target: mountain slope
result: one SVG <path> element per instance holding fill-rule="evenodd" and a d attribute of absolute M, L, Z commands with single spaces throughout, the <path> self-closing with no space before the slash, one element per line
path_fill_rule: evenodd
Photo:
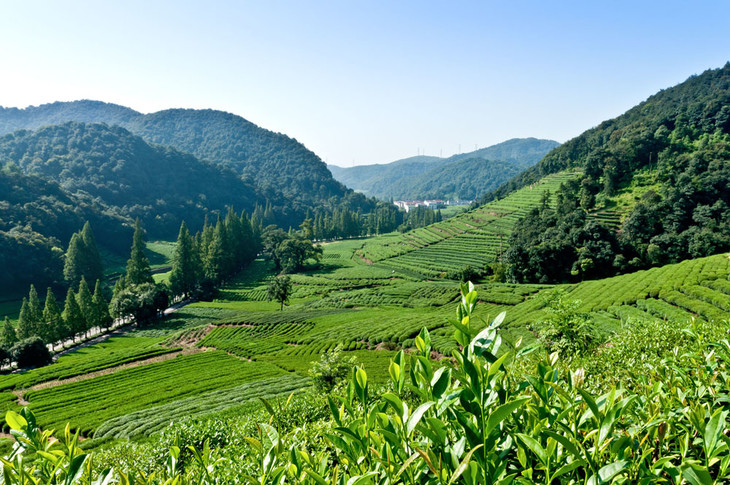
<path fill-rule="evenodd" d="M 295 139 L 259 127 L 238 116 L 220 111 L 206 110 L 172 109 L 144 115 L 121 106 L 94 101 L 85 100 L 65 103 L 56 103 L 22 109 L 0 107 L 0 134 L 9 133 L 20 128 L 31 129 L 66 121 L 87 122 L 102 122 L 123 127 L 149 142 L 167 145 L 192 154 L 198 158 L 226 166 L 254 184 L 271 205 L 281 225 L 298 224 L 309 208 L 330 206 L 333 196 L 337 202 L 351 192 L 333 178 L 322 160 Z M 354 199 L 350 196 L 350 202 L 361 208 L 370 207 L 370 203 L 360 196 Z"/>
<path fill-rule="evenodd" d="M 98 200 L 83 194 L 71 194 L 56 183 L 39 176 L 23 174 L 16 165 L 8 164 L 0 170 L 0 193 L 2 197 L 0 204 L 0 267 L 4 269 L 0 274 L 0 289 L 27 288 L 27 284 L 34 283 L 40 288 L 62 282 L 62 255 L 73 232 L 80 230 L 86 220 L 90 221 L 99 244 L 118 252 L 127 251 L 132 229 L 123 225 L 126 219 L 115 214 Z"/>
<path fill-rule="evenodd" d="M 485 197 L 485 201 L 503 197 L 519 187 L 539 181 L 544 175 L 568 168 L 580 168 L 583 176 L 564 185 L 556 194 L 554 209 L 544 205 L 533 210 L 514 230 L 505 258 L 511 279 L 520 282 L 565 282 L 599 277 L 706 256 L 730 249 L 730 66 L 729 62 L 722 68 L 707 71 L 676 86 L 659 92 L 617 118 L 606 121 L 550 152 L 540 163 Z M 613 224 L 608 216 L 592 218 L 591 214 L 609 214 L 614 211 Z"/>
<path fill-rule="evenodd" d="M 330 165 L 330 169 L 335 177 L 346 185 L 371 196 L 382 198 L 411 199 L 428 197 L 445 199 L 452 198 L 470 199 L 475 198 L 496 187 L 526 168 L 536 163 L 550 150 L 559 144 L 552 140 L 526 139 L 512 139 L 499 144 L 474 151 L 445 158 L 420 156 L 408 158 L 387 164 L 361 166 L 345 168 Z M 461 173 L 458 168 L 445 168 L 466 160 L 471 161 L 459 167 L 464 170 L 472 170 L 471 176 Z"/>
<path fill-rule="evenodd" d="M 0 138 L 0 160 L 10 161 L 18 165 L 23 171 L 58 181 L 63 188 L 72 193 L 87 194 L 114 208 L 118 215 L 131 218 L 140 218 L 149 232 L 156 237 L 173 237 L 183 218 L 192 227 L 199 227 L 208 213 L 231 205 L 238 209 L 252 210 L 257 201 L 256 191 L 252 186 L 234 175 L 230 170 L 197 159 L 193 156 L 168 147 L 152 145 L 122 128 L 104 125 L 69 122 L 64 124 L 44 127 L 35 132 L 21 131 Z"/>
<path fill-rule="evenodd" d="M 496 191 L 485 196 L 484 201 L 502 197 L 511 191 L 536 181 L 543 175 L 560 171 L 572 167 L 590 166 L 600 178 L 607 160 L 599 150 L 604 149 L 616 152 L 619 158 L 611 162 L 630 175 L 632 170 L 651 162 L 656 163 L 659 152 L 665 147 L 662 143 L 671 131 L 678 127 L 677 136 L 689 136 L 695 140 L 701 133 L 712 133 L 717 130 L 727 134 L 730 130 L 730 61 L 723 68 L 705 71 L 702 75 L 694 75 L 679 85 L 662 90 L 618 117 L 605 121 L 548 153 L 538 164 L 506 183 Z M 668 130 L 657 133 L 662 126 Z"/>

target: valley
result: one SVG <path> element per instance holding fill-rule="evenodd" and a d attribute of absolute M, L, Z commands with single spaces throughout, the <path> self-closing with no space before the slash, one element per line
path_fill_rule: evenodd
<path fill-rule="evenodd" d="M 0 447 L 19 470 L 38 465 L 38 471 L 95 483 L 138 483 L 201 483 L 369 483 L 722 483 L 730 474 L 729 421 L 730 383 L 730 64 L 726 65 L 651 96 L 647 101 L 561 145 L 545 140 L 514 140 L 448 161 L 425 157 L 352 171 L 370 185 L 365 196 L 337 182 L 321 160 L 294 139 L 259 128 L 240 117 L 213 110 L 169 110 L 145 115 L 121 106 L 89 101 L 0 110 L 1 183 L 7 195 L 0 209 L 1 259 L 10 270 L 0 280 L 4 374 L 0 374 L 0 402 L 11 437 L 0 438 Z M 369 197 L 381 181 L 366 178 L 394 170 L 389 191 L 420 171 L 433 178 L 426 165 L 439 166 L 445 178 L 468 180 L 478 202 L 459 212 L 417 207 L 406 213 L 385 201 Z M 494 169 L 504 180 L 475 169 L 474 160 L 510 163 L 520 170 Z M 59 446 L 38 429 L 64 431 Z M 48 288 L 44 306 L 36 289 Z"/>

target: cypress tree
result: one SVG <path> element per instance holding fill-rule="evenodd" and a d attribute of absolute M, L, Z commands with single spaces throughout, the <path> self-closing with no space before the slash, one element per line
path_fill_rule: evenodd
<path fill-rule="evenodd" d="M 41 326 L 42 325 L 43 309 L 37 292 L 33 284 L 30 285 L 28 304 L 28 314 L 30 321 L 30 331 L 31 335 L 41 336 L 42 331 Z"/>
<path fill-rule="evenodd" d="M 95 238 L 89 222 L 87 221 L 84 225 L 81 231 L 73 234 L 71 239 L 65 256 L 64 271 L 64 277 L 71 287 L 78 285 L 82 276 L 92 281 L 103 277 L 103 268 L 101 258 Z"/>
<path fill-rule="evenodd" d="M 84 247 L 84 263 L 83 274 L 87 279 L 89 281 L 94 281 L 103 277 L 103 267 L 100 253 L 94 236 L 89 222 L 86 221 L 81 232 L 81 236 Z"/>
<path fill-rule="evenodd" d="M 40 328 L 40 337 L 45 343 L 50 344 L 57 342 L 61 338 L 60 336 L 63 331 L 64 324 L 62 315 L 56 299 L 50 287 L 47 290 L 47 293 L 43 313 L 42 324 Z"/>
<path fill-rule="evenodd" d="M 196 252 L 194 241 L 188 230 L 184 221 L 181 224 L 173 257 L 171 274 L 170 275 L 170 283 L 171 289 L 174 295 L 182 295 L 186 297 L 194 290 L 198 280 L 200 265 L 199 255 Z"/>
<path fill-rule="evenodd" d="M 31 317 L 31 312 L 29 308 L 28 302 L 26 298 L 23 298 L 20 312 L 18 320 L 18 324 L 17 333 L 19 340 L 23 340 L 33 336 L 33 323 Z"/>
<path fill-rule="evenodd" d="M 213 236 L 207 251 L 206 265 L 205 269 L 206 277 L 215 282 L 218 283 L 223 279 L 225 266 L 225 236 L 223 226 L 219 221 L 213 233 Z"/>
<path fill-rule="evenodd" d="M 250 220 L 245 211 L 243 211 L 240 218 L 241 236 L 242 240 L 240 244 L 242 251 L 242 260 L 243 264 L 247 264 L 254 260 L 258 251 L 257 242 L 254 240 L 253 231 Z"/>
<path fill-rule="evenodd" d="M 87 283 L 84 277 L 82 277 L 79 287 L 78 293 L 76 294 L 76 298 L 83 320 L 83 330 L 85 334 L 95 325 L 95 309 L 93 303 L 93 299 Z"/>
<path fill-rule="evenodd" d="M 72 288 L 69 288 L 67 293 L 64 310 L 62 315 L 65 323 L 63 338 L 71 337 L 75 343 L 76 336 L 84 331 L 85 322 Z"/>
<path fill-rule="evenodd" d="M 5 316 L 4 323 L 2 329 L 0 329 L 0 345 L 4 348 L 8 349 L 18 342 L 18 338 L 15 329 L 7 316 Z"/>
<path fill-rule="evenodd" d="M 113 320 L 109 312 L 109 306 L 102 293 L 100 280 L 96 280 L 95 289 L 92 299 L 93 305 L 94 307 L 95 325 L 108 329 L 113 322 Z"/>
<path fill-rule="evenodd" d="M 137 219 L 134 232 L 130 258 L 127 263 L 126 272 L 126 284 L 131 285 L 137 285 L 145 283 L 154 283 L 150 268 L 149 261 L 144 251 L 145 247 L 143 233 L 140 224 L 139 219 Z"/>
<path fill-rule="evenodd" d="M 231 268 L 229 268 L 229 273 L 232 273 L 243 265 L 245 258 L 245 245 L 243 229 L 241 219 L 230 206 L 225 221 L 225 223 L 230 255 Z"/>
<path fill-rule="evenodd" d="M 64 269 L 63 272 L 64 278 L 70 286 L 74 286 L 78 284 L 83 274 L 83 261 L 84 245 L 82 236 L 78 233 L 74 233 L 71 238 L 65 257 Z"/>

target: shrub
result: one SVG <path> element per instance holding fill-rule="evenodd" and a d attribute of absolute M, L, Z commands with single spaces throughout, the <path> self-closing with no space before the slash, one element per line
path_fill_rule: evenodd
<path fill-rule="evenodd" d="M 327 393 L 331 392 L 340 383 L 350 375 L 352 369 L 356 364 L 356 360 L 354 356 L 347 358 L 343 356 L 341 347 L 337 346 L 333 351 L 322 354 L 319 361 L 314 363 L 310 371 L 314 386 L 319 391 Z"/>
<path fill-rule="evenodd" d="M 52 357 L 47 347 L 39 337 L 31 337 L 17 343 L 11 348 L 10 353 L 13 359 L 17 362 L 18 366 L 22 368 L 27 367 L 40 367 L 51 363 Z"/>

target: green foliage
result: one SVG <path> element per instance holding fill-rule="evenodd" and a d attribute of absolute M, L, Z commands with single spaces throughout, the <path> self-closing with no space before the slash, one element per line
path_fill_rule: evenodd
<path fill-rule="evenodd" d="M 0 377 L 0 390 L 18 390 L 31 387 L 44 382 L 67 379 L 166 354 L 179 351 L 179 347 L 164 347 L 159 344 L 160 338 L 128 336 L 113 337 L 95 345 L 78 349 L 72 352 L 61 355 L 52 365 L 44 367 L 11 374 Z"/>
<path fill-rule="evenodd" d="M 356 253 L 364 260 L 383 264 L 394 270 L 420 279 L 444 277 L 455 273 L 467 265 L 484 267 L 498 259 L 508 248 L 508 238 L 516 224 L 532 207 L 540 207 L 544 193 L 556 191 L 560 184 L 576 177 L 575 173 L 565 172 L 545 177 L 540 183 L 521 189 L 502 200 L 494 201 L 439 223 L 411 231 L 399 236 L 389 236 L 376 238 L 366 241 Z"/>
<path fill-rule="evenodd" d="M 231 204 L 253 210 L 257 196 L 269 202 L 271 219 L 264 223 L 278 223 L 284 227 L 299 225 L 311 207 L 326 207 L 330 212 L 341 203 L 367 211 L 374 203 L 349 190 L 333 179 L 323 162 L 300 143 L 282 134 L 265 130 L 235 115 L 213 110 L 167 110 L 144 115 L 124 107 L 92 101 L 77 101 L 69 103 L 56 103 L 19 110 L 0 110 L 0 134 L 20 129 L 34 129 L 68 121 L 79 122 L 38 130 L 43 138 L 36 144 L 32 134 L 22 134 L 34 141 L 27 146 L 17 144 L 28 151 L 28 158 L 45 158 L 45 140 L 51 137 L 57 144 L 50 168 L 38 167 L 45 170 L 58 169 L 58 163 L 70 159 L 74 169 L 90 170 L 89 176 L 74 184 L 122 209 L 131 198 L 139 201 L 132 206 L 131 217 L 141 217 L 146 226 L 160 231 L 160 235 L 171 237 L 184 217 L 192 228 L 201 226 L 206 211 L 221 210 Z M 87 166 L 86 161 L 103 157 L 102 169 Z M 165 194 L 164 203 L 158 203 L 158 194 Z M 217 166 L 204 163 L 199 160 L 212 160 Z M 276 183 L 272 183 L 272 174 L 276 174 Z M 145 190 L 140 192 L 135 188 L 144 186 Z M 157 215 L 156 226 L 151 224 Z"/>
<path fill-rule="evenodd" d="M 93 302 L 93 297 L 86 282 L 85 278 L 82 277 L 76 297 L 79 308 L 84 321 L 83 331 L 86 333 L 94 326 L 96 309 Z"/>
<path fill-rule="evenodd" d="M 81 429 L 84 434 L 92 432 L 107 420 L 155 406 L 165 404 L 218 389 L 224 389 L 261 379 L 286 375 L 283 371 L 272 364 L 260 362 L 244 362 L 221 351 L 213 351 L 178 357 L 149 365 L 119 370 L 113 373 L 49 388 L 29 391 L 24 394 L 39 422 L 50 427 L 61 427 L 70 420 L 73 427 Z M 122 402 L 117 398 L 122 392 L 126 398 Z M 79 396 L 84 396 L 83 403 L 79 403 Z"/>
<path fill-rule="evenodd" d="M 18 324 L 17 333 L 19 339 L 24 339 L 28 338 L 32 336 L 34 331 L 34 323 L 31 318 L 31 311 L 30 313 L 28 302 L 26 298 L 23 299 L 18 319 Z"/>
<path fill-rule="evenodd" d="M 320 356 L 320 360 L 314 363 L 309 373 L 316 390 L 325 393 L 330 393 L 350 375 L 353 369 L 357 364 L 357 359 L 353 356 L 346 357 L 343 353 L 341 347 L 337 347 L 334 351 L 324 353 Z"/>
<path fill-rule="evenodd" d="M 172 263 L 172 268 L 170 278 L 170 285 L 172 293 L 176 295 L 183 295 L 185 298 L 193 292 L 199 280 L 202 268 L 199 253 L 184 221 L 183 220 L 178 236 Z"/>
<path fill-rule="evenodd" d="M 113 320 L 109 312 L 109 305 L 102 292 L 100 279 L 96 281 L 95 290 L 92 299 L 93 309 L 92 316 L 92 327 L 99 327 L 108 328 L 112 325 Z"/>
<path fill-rule="evenodd" d="M 39 336 L 47 343 L 54 343 L 60 340 L 64 337 L 64 329 L 65 325 L 60 307 L 51 288 L 48 288 L 42 316 L 41 332 Z"/>
<path fill-rule="evenodd" d="M 138 324 L 148 324 L 159 316 L 160 312 L 167 308 L 169 304 L 169 298 L 166 289 L 163 285 L 157 285 L 153 283 L 143 283 L 143 284 L 127 286 L 122 290 L 115 293 L 109 305 L 109 312 L 116 318 L 131 318 Z"/>
<path fill-rule="evenodd" d="M 103 277 L 103 268 L 98 247 L 89 222 L 87 220 L 81 231 L 72 235 L 65 257 L 65 262 L 63 272 L 65 281 L 71 286 L 77 286 L 83 277 L 90 281 L 95 281 Z"/>
<path fill-rule="evenodd" d="M 120 242 L 126 240 L 129 230 L 122 225 L 123 219 L 86 194 L 73 194 L 63 188 L 55 181 L 46 180 L 37 174 L 23 174 L 16 165 L 10 163 L 0 168 L 0 191 L 3 195 L 4 204 L 0 214 L 0 266 L 5 269 L 0 275 L 0 287 L 4 290 L 24 288 L 31 283 L 44 286 L 54 286 L 63 283 L 64 253 L 68 242 L 74 232 L 83 225 L 85 220 L 90 221 L 98 231 L 99 242 L 109 249 L 119 251 L 124 248 Z"/>
<path fill-rule="evenodd" d="M 477 280 L 481 275 L 482 272 L 470 265 L 465 265 L 462 269 L 451 275 L 452 279 L 455 279 L 463 283 Z"/>
<path fill-rule="evenodd" d="M 567 293 L 563 289 L 559 289 L 549 295 L 547 302 L 547 309 L 549 313 L 549 317 L 541 321 L 534 326 L 533 330 L 537 332 L 539 339 L 549 352 L 556 352 L 563 357 L 584 353 L 596 345 L 596 334 L 590 315 L 579 310 L 582 302 L 569 300 Z"/>
<path fill-rule="evenodd" d="M 509 248 L 503 257 L 508 266 L 506 275 L 511 282 L 526 283 L 555 283 L 610 276 L 614 274 L 616 270 L 613 265 L 619 250 L 616 235 L 596 221 L 589 219 L 586 213 L 577 203 L 578 181 L 572 180 L 561 185 L 556 195 L 555 210 L 548 205 L 532 209 L 516 226 L 509 240 Z"/>
<path fill-rule="evenodd" d="M 125 283 L 129 285 L 139 285 L 147 283 L 154 283 L 151 273 L 149 260 L 145 252 L 144 234 L 140 224 L 139 218 L 137 219 L 133 236 L 130 258 L 127 263 L 125 279 Z"/>
<path fill-rule="evenodd" d="M 85 331 L 86 326 L 85 322 L 85 318 L 79 306 L 72 288 L 68 288 L 66 297 L 64 310 L 62 316 L 65 323 L 64 331 L 61 336 L 63 338 L 71 338 L 75 341 L 76 337 Z"/>
<path fill-rule="evenodd" d="M 289 237 L 280 243 L 275 250 L 276 258 L 280 263 L 282 268 L 285 272 L 292 273 L 303 269 L 305 262 L 309 259 L 320 260 L 322 255 L 322 248 L 319 246 L 314 246 L 311 241 L 298 236 Z"/>
<path fill-rule="evenodd" d="M 279 302 L 281 306 L 279 310 L 283 310 L 284 304 L 287 303 L 291 295 L 292 285 L 290 277 L 286 275 L 272 277 L 267 287 L 267 299 Z"/>
<path fill-rule="evenodd" d="M 115 215 L 114 225 L 138 218 L 158 237 L 172 237 L 183 218 L 197 227 L 201 225 L 207 213 L 216 210 L 223 210 L 230 204 L 253 209 L 256 190 L 229 170 L 200 160 L 190 155 L 171 148 L 148 144 L 141 138 L 120 127 L 97 124 L 66 123 L 60 125 L 46 126 L 35 132 L 21 131 L 0 138 L 0 158 L 15 162 L 25 173 L 33 173 L 57 181 L 79 199 L 81 190 L 96 199 L 97 211 L 103 210 Z M 102 223 L 100 214 L 95 214 L 91 221 L 96 231 L 111 232 L 105 226 L 111 222 L 108 217 Z M 111 242 L 108 236 L 98 238 L 103 242 Z M 112 241 L 113 248 L 123 249 Z M 65 242 L 70 238 L 69 234 L 64 237 Z M 118 234 L 120 228 L 112 228 Z"/>
<path fill-rule="evenodd" d="M 13 345 L 10 349 L 10 353 L 17 364 L 19 368 L 34 367 L 39 367 L 51 363 L 52 359 L 51 355 L 43 341 L 38 337 L 31 337 L 20 341 Z"/>
<path fill-rule="evenodd" d="M 5 348 L 9 348 L 13 346 L 18 340 L 16 333 L 15 328 L 12 324 L 7 316 L 5 316 L 3 326 L 0 332 L 0 347 Z"/>
<path fill-rule="evenodd" d="M 547 174 L 573 167 L 581 167 L 583 175 L 568 187 L 554 214 L 549 211 L 535 212 L 520 226 L 511 241 L 514 251 L 507 256 L 514 270 L 511 275 L 515 281 L 559 282 L 587 277 L 598 277 L 710 255 L 730 249 L 730 197 L 727 186 L 730 175 L 730 129 L 726 122 L 730 73 L 730 64 L 720 69 L 711 70 L 655 95 L 616 119 L 607 121 L 552 151 L 537 165 L 489 196 L 485 201 L 504 195 Z M 653 179 L 650 188 L 633 194 L 639 200 L 631 200 L 630 214 L 621 221 L 614 221 L 621 229 L 619 242 L 612 237 L 612 223 L 606 219 L 591 226 L 584 214 L 595 209 L 598 201 L 606 204 L 623 189 L 628 190 L 649 173 Z M 556 260 L 569 263 L 570 274 L 566 273 L 567 265 L 555 265 Z"/>
<path fill-rule="evenodd" d="M 730 344 L 721 340 L 707 353 L 707 340 L 681 354 L 657 350 L 666 360 L 652 361 L 646 375 L 635 375 L 630 389 L 612 387 L 595 391 L 586 387 L 587 372 L 581 368 L 571 370 L 555 355 L 540 354 L 532 347 L 505 349 L 500 334 L 503 313 L 479 333 L 470 329 L 479 297 L 472 286 L 463 285 L 456 318 L 450 322 L 460 347 L 451 354 L 453 360 L 437 365 L 429 359 L 433 341 L 425 329 L 415 339 L 416 352 L 410 356 L 400 351 L 390 362 L 390 390 L 375 390 L 365 370 L 354 367 L 345 390 L 329 398 L 330 423 L 315 424 L 322 417 L 317 410 L 268 400 L 262 403 L 272 416 L 270 423 L 253 426 L 247 421 L 235 426 L 221 421 L 179 423 L 148 448 L 140 444 L 142 454 L 132 470 L 111 472 L 135 475 L 135 483 L 157 484 L 173 478 L 179 483 L 217 483 L 232 473 L 249 475 L 259 483 L 286 481 L 294 483 L 352 483 L 364 477 L 374 482 L 497 484 L 516 483 L 609 483 L 616 480 L 626 483 L 720 483 L 730 475 L 729 451 L 723 440 L 728 426 L 727 383 L 730 378 Z M 26 410 L 20 415 L 9 412 L 6 419 L 21 439 L 37 433 L 36 417 Z M 69 467 L 63 443 L 52 445 L 47 435 L 45 445 L 57 450 L 54 460 L 64 474 Z M 618 364 L 621 350 L 628 359 L 645 350 L 630 346 L 619 349 L 603 368 Z M 642 336 L 658 343 L 662 339 L 638 329 L 633 342 L 639 342 Z M 117 454 L 106 452 L 118 466 L 126 453 L 120 448 Z M 140 472 L 150 466 L 159 473 L 146 479 Z M 170 448 L 168 453 L 143 454 L 156 447 Z M 54 454 L 39 453 L 39 468 Z M 679 343 L 683 332 L 674 332 L 671 343 Z M 29 439 L 18 453 L 39 440 Z M 21 461 L 10 460 L 11 466 L 26 467 Z M 595 362 L 606 362 L 606 355 L 596 355 Z M 239 432 L 256 433 L 242 439 Z M 183 455 L 180 446 L 190 446 Z M 300 403 L 312 400 L 306 395 Z"/>
<path fill-rule="evenodd" d="M 210 416 L 223 414 L 234 415 L 239 411 L 247 411 L 261 399 L 285 398 L 293 392 L 300 392 L 310 386 L 309 380 L 297 376 L 280 376 L 257 380 L 233 387 L 207 392 L 191 397 L 174 401 L 163 405 L 141 410 L 108 420 L 95 431 L 95 438 L 113 437 L 132 438 L 139 436 L 149 436 L 168 427 L 171 421 L 183 420 L 192 418 L 201 419 Z M 195 444 L 202 447 L 204 440 L 199 440 Z"/>

